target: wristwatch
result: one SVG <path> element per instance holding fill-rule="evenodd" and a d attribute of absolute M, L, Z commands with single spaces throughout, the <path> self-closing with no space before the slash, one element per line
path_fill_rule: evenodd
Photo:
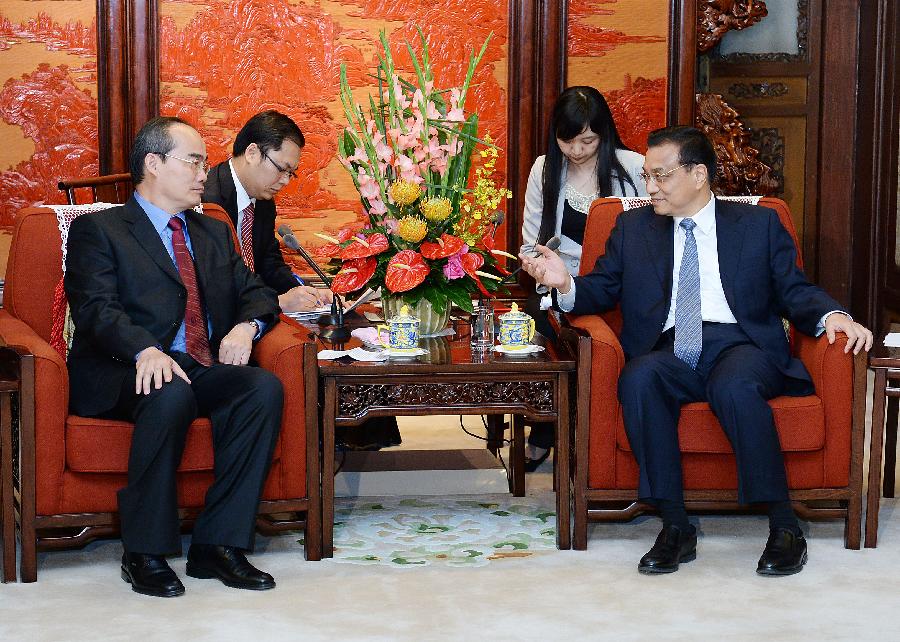
<path fill-rule="evenodd" d="M 258 335 L 260 331 L 260 326 L 257 320 L 253 319 L 250 319 L 245 322 L 249 324 L 254 328 L 255 332 L 254 333 L 254 337 Z"/>

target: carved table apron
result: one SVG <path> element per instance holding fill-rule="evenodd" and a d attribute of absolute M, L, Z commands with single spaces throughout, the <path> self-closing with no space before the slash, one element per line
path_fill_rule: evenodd
<path fill-rule="evenodd" d="M 447 341 L 446 349 L 431 351 L 440 355 L 430 360 L 373 362 L 318 361 L 319 383 L 323 392 L 321 411 L 322 443 L 323 555 L 330 558 L 333 553 L 334 497 L 334 425 L 359 425 L 369 416 L 399 415 L 414 416 L 441 415 L 514 415 L 514 447 L 524 449 L 522 419 L 556 422 L 554 485 L 556 491 L 557 543 L 559 549 L 570 549 L 569 464 L 570 417 L 569 412 L 569 373 L 575 369 L 574 360 L 559 356 L 552 345 L 545 344 L 546 350 L 533 358 L 511 359 L 492 353 L 480 358 L 471 355 L 467 338 L 463 341 Z M 524 475 L 519 474 L 520 483 L 513 477 L 514 494 L 524 494 Z"/>

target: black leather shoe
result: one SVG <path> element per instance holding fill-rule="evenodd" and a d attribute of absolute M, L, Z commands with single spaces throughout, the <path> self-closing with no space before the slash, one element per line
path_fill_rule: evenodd
<path fill-rule="evenodd" d="M 692 526 L 690 532 L 686 533 L 676 526 L 667 524 L 660 532 L 653 547 L 641 558 L 638 568 L 639 572 L 646 574 L 654 574 L 671 573 L 677 571 L 680 563 L 690 562 L 696 559 L 696 548 L 697 540 L 696 529 Z"/>
<path fill-rule="evenodd" d="M 545 449 L 542 455 L 534 459 L 529 458 L 526 454 L 524 469 L 526 473 L 530 473 L 535 472 L 538 467 L 549 457 L 553 449 L 552 447 Z"/>
<path fill-rule="evenodd" d="M 122 557 L 121 574 L 122 579 L 131 584 L 133 591 L 142 594 L 159 597 L 176 597 L 185 594 L 185 588 L 175 573 L 169 566 L 164 557 L 155 555 L 149 555 L 125 552 Z"/>
<path fill-rule="evenodd" d="M 225 546 L 198 544 L 192 544 L 189 550 L 186 568 L 187 575 L 199 579 L 219 579 L 227 586 L 240 589 L 259 590 L 267 590 L 275 587 L 275 582 L 272 576 L 257 569 L 249 563 L 244 554 L 239 549 L 229 546 Z"/>
<path fill-rule="evenodd" d="M 790 575 L 800 572 L 807 561 L 807 544 L 803 535 L 794 533 L 791 529 L 778 528 L 771 531 L 762 555 L 758 563 L 757 573 L 761 575 L 774 576 Z"/>

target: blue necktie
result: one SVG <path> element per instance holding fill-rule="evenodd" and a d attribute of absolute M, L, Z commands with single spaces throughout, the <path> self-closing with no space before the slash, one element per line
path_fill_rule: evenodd
<path fill-rule="evenodd" d="M 691 218 L 684 218 L 679 225 L 685 230 L 685 241 L 679 273 L 678 289 L 676 297 L 674 354 L 694 369 L 698 362 L 702 348 L 702 324 L 699 262 L 696 241 L 693 231 L 696 224 Z"/>

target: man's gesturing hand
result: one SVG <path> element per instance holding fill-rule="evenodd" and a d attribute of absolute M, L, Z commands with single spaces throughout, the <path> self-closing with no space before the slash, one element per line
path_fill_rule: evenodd
<path fill-rule="evenodd" d="M 244 322 L 236 325 L 223 339 L 220 345 L 219 356 L 219 361 L 224 364 L 235 365 L 247 365 L 252 350 L 253 340 L 257 332 L 256 325 L 248 322 Z"/>
<path fill-rule="evenodd" d="M 181 378 L 189 384 L 190 380 L 180 366 L 169 356 L 155 347 L 149 347 L 139 352 L 136 363 L 135 394 L 149 394 L 154 384 L 156 389 L 162 388 L 163 384 L 172 381 L 173 374 Z"/>
<path fill-rule="evenodd" d="M 548 287 L 560 289 L 567 286 L 569 282 L 569 274 L 562 259 L 553 251 L 542 245 L 535 245 L 535 250 L 539 252 L 538 257 L 530 256 L 520 253 L 519 256 L 523 269 L 539 283 Z"/>

